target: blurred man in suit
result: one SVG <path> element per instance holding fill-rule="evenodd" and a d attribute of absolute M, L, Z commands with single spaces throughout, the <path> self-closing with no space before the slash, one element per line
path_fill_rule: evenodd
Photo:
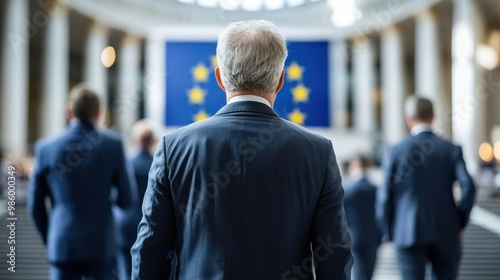
<path fill-rule="evenodd" d="M 381 237 L 377 225 L 375 211 L 376 194 L 377 190 L 375 186 L 368 179 L 367 172 L 370 166 L 370 161 L 368 157 L 361 155 L 353 160 L 349 166 L 349 174 L 351 178 L 351 182 L 345 185 L 345 193 L 344 204 L 349 232 L 352 238 L 352 251 L 355 262 L 353 269 L 353 280 L 371 280 L 375 265 L 378 245 L 380 244 Z"/>
<path fill-rule="evenodd" d="M 277 94 L 283 85 L 285 59 L 287 55 L 286 42 L 273 23 L 260 20 L 233 23 L 219 35 L 217 50 L 219 67 L 214 70 L 219 85 L 226 93 L 228 103 L 211 118 L 188 126 L 162 138 L 155 153 L 143 205 L 143 217 L 139 226 L 137 240 L 132 249 L 133 268 L 132 273 L 133 279 L 167 279 L 171 271 L 170 260 L 164 256 L 174 250 L 178 257 L 177 279 L 203 279 L 207 280 L 230 279 L 312 279 L 315 272 L 316 279 L 349 279 L 352 260 L 343 206 L 343 190 L 339 170 L 330 140 L 314 134 L 299 126 L 278 117 L 272 108 Z"/>
<path fill-rule="evenodd" d="M 100 113 L 99 100 L 97 94 L 80 84 L 72 90 L 67 109 L 67 115 L 70 122 L 69 128 L 61 135 L 54 138 L 40 140 L 35 145 L 35 166 L 31 181 L 29 197 L 29 210 L 47 248 L 47 256 L 51 266 L 51 279 L 99 279 L 108 280 L 113 278 L 116 249 L 114 225 L 111 207 L 115 204 L 123 208 L 131 205 L 134 199 L 133 190 L 126 164 L 122 143 L 119 137 L 98 130 L 96 126 Z M 47 211 L 45 201 L 47 196 L 51 200 L 50 219 Z M 113 188 L 115 196 L 111 197 Z"/>
<path fill-rule="evenodd" d="M 432 132 L 431 126 L 434 116 L 432 103 L 428 99 L 412 96 L 406 101 L 406 121 L 412 135 L 393 148 L 384 166 L 386 177 L 380 193 L 379 216 L 385 231 L 396 246 L 399 267 L 404 280 L 424 279 L 426 263 L 431 262 L 433 279 L 456 279 L 461 255 L 461 239 L 475 200 L 475 186 L 466 169 L 461 148 L 439 137 Z M 460 182 L 461 194 L 460 202 L 455 202 L 452 190 L 455 181 Z"/>
<path fill-rule="evenodd" d="M 138 199 L 133 206 L 123 210 L 117 207 L 114 207 L 115 216 L 119 230 L 118 239 L 118 244 L 119 248 L 118 255 L 118 266 L 120 273 L 120 279 L 130 279 L 131 271 L 131 259 L 130 250 L 137 237 L 137 228 L 142 216 L 141 208 L 142 202 L 147 185 L 148 175 L 153 159 L 152 150 L 156 142 L 152 126 L 146 120 L 142 120 L 135 123 L 132 129 L 131 142 L 132 146 L 137 147 L 138 151 L 133 156 L 129 158 L 135 176 L 135 180 L 138 192 Z"/>

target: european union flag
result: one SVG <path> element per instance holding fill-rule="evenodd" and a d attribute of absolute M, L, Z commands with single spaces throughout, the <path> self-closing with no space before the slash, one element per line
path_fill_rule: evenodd
<path fill-rule="evenodd" d="M 167 70 L 166 93 L 166 108 L 165 125 L 170 126 L 181 126 L 210 117 L 218 111 L 226 102 L 224 93 L 217 85 L 213 71 L 217 64 L 215 42 L 166 42 L 166 66 Z M 274 108 L 277 113 L 282 117 L 304 126 L 329 126 L 328 85 L 328 41 L 318 42 L 288 42 L 289 56 L 285 64 L 285 83 L 277 98 Z"/>

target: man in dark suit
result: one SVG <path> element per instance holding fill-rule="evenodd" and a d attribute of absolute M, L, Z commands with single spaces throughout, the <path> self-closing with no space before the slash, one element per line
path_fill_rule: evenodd
<path fill-rule="evenodd" d="M 406 103 L 406 120 L 412 135 L 393 148 L 384 166 L 386 177 L 380 193 L 379 216 L 385 231 L 396 246 L 399 267 L 404 280 L 424 279 L 426 263 L 431 263 L 433 279 L 456 279 L 461 255 L 461 239 L 475 200 L 475 186 L 466 169 L 461 148 L 432 133 L 431 125 L 434 115 L 432 103 L 428 99 L 412 96 Z M 456 204 L 452 190 L 455 181 L 460 182 L 461 198 Z"/>
<path fill-rule="evenodd" d="M 349 166 L 349 174 L 351 178 L 351 182 L 345 185 L 345 193 L 344 204 L 349 232 L 352 238 L 352 251 L 355 262 L 353 269 L 353 280 L 371 280 L 376 261 L 377 249 L 381 239 L 380 233 L 377 225 L 375 211 L 376 194 L 377 190 L 376 186 L 371 183 L 367 175 L 367 172 L 370 166 L 370 161 L 368 157 L 361 155 L 353 160 Z"/>
<path fill-rule="evenodd" d="M 218 36 L 217 55 L 219 67 L 215 69 L 217 81 L 226 94 L 228 103 L 211 118 L 188 126 L 162 138 L 155 153 L 143 205 L 143 217 L 139 225 L 137 240 L 132 249 L 132 279 L 167 279 L 171 271 L 170 261 L 166 256 L 173 250 L 178 257 L 177 279 L 203 279 L 207 280 L 228 279 L 312 279 L 314 273 L 317 279 L 350 279 L 352 260 L 343 206 L 343 192 L 341 178 L 331 142 L 297 125 L 279 118 L 272 108 L 277 94 L 283 84 L 285 59 L 287 55 L 286 42 L 273 23 L 261 20 L 233 23 Z"/>
<path fill-rule="evenodd" d="M 81 278 L 110 280 L 113 276 L 116 248 L 114 235 L 115 231 L 111 208 L 113 204 L 123 207 L 131 205 L 135 197 L 131 185 L 120 137 L 103 132 L 96 128 L 100 112 L 98 95 L 80 84 L 71 91 L 67 112 L 70 125 L 66 132 L 56 138 L 38 140 L 35 147 L 35 166 L 31 181 L 29 196 L 29 210 L 47 248 L 47 256 L 51 266 L 51 279 L 81 279 Z M 45 201 L 47 197 L 51 200 L 50 219 L 47 211 Z M 112 197 L 112 189 L 115 195 Z"/>
<path fill-rule="evenodd" d="M 135 177 L 135 181 L 137 185 L 138 195 L 138 199 L 133 206 L 123 210 L 114 206 L 114 212 L 119 230 L 118 239 L 119 252 L 118 250 L 118 266 L 120 273 L 120 279 L 130 279 L 131 271 L 131 259 L 130 250 L 137 237 L 137 228 L 142 216 L 141 207 L 148 180 L 148 174 L 153 160 L 152 149 L 156 143 L 156 141 L 152 127 L 147 121 L 141 120 L 136 123 L 132 129 L 132 133 L 131 142 L 133 146 L 138 148 L 137 152 L 129 158 Z"/>

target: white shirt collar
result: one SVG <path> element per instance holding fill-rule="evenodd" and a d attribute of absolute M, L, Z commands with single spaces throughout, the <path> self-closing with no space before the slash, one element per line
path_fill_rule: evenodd
<path fill-rule="evenodd" d="M 234 97 L 233 97 L 226 103 L 228 104 L 235 103 L 233 102 L 252 101 L 262 103 L 272 108 L 270 102 L 266 99 L 262 97 L 254 95 L 239 95 Z"/>
<path fill-rule="evenodd" d="M 423 132 L 432 131 L 432 126 L 428 124 L 423 123 L 419 123 L 415 125 L 414 125 L 410 132 L 413 136 L 417 135 Z"/>

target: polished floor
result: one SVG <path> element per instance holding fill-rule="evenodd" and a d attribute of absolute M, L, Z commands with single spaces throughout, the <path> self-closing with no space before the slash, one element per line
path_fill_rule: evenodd
<path fill-rule="evenodd" d="M 472 222 L 465 234 L 463 258 L 460 270 L 459 280 L 500 280 L 500 229 L 494 227 L 500 220 L 500 197 L 495 197 L 488 194 L 478 197 L 478 205 L 483 212 L 477 211 L 473 217 Z M 6 242 L 8 235 L 6 208 L 5 201 L 1 202 L 0 220 L 4 225 L 0 226 L 0 279 L 11 280 L 35 280 L 49 279 L 49 267 L 45 259 L 45 249 L 38 235 L 26 210 L 25 191 L 21 185 L 18 189 L 18 206 L 16 210 L 17 219 L 16 224 L 16 261 L 15 272 L 8 271 L 7 255 L 9 246 Z M 374 280 L 396 280 L 400 279 L 395 261 L 393 249 L 389 242 L 381 246 L 378 253 L 379 257 L 377 263 Z M 487 220 L 481 219 L 485 212 L 493 215 Z"/>

